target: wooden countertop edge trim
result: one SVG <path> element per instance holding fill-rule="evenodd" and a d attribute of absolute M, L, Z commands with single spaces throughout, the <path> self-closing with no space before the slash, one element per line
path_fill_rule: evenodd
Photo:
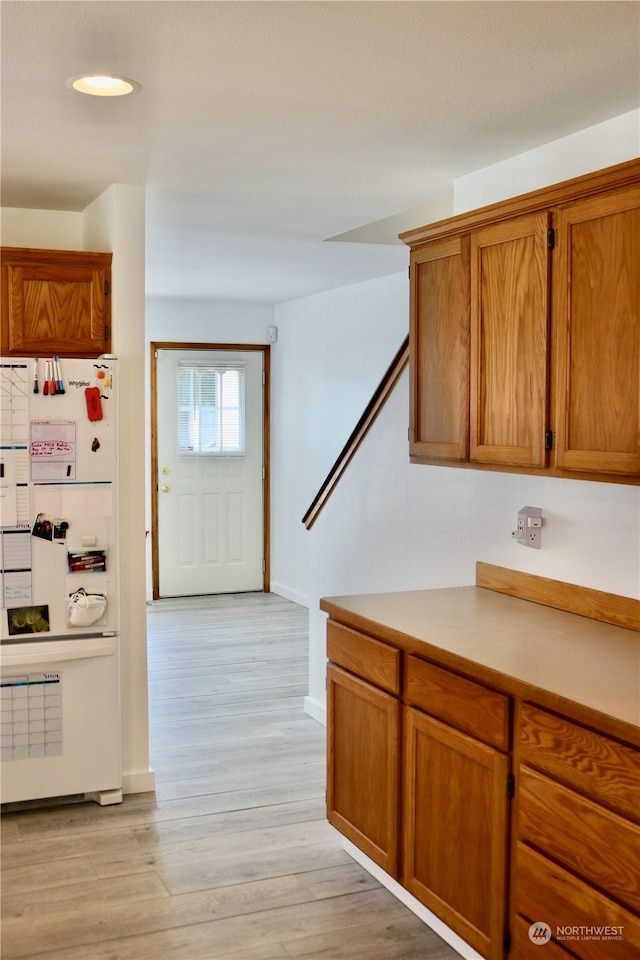
<path fill-rule="evenodd" d="M 640 632 L 640 600 L 630 598 L 513 570 L 479 561 L 476 565 L 476 586 L 534 602 L 557 609 Z"/>
<path fill-rule="evenodd" d="M 406 653 L 413 653 L 470 679 L 478 681 L 498 692 L 530 702 L 634 746 L 640 747 L 640 727 L 529 683 L 446 650 L 348 610 L 326 598 L 320 600 L 320 608 L 333 619 L 344 625 L 361 631 L 374 638 L 390 644 Z"/>

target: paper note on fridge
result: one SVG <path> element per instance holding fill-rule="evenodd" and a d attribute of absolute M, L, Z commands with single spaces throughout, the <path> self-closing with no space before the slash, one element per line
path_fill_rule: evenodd
<path fill-rule="evenodd" d="M 16 472 L 13 451 L 4 451 L 0 452 L 0 512 L 3 526 L 14 526 L 18 523 Z"/>
<path fill-rule="evenodd" d="M 32 481 L 59 481 L 76 479 L 76 446 L 77 426 L 75 421 L 32 421 L 30 429 L 30 443 L 29 452 Z"/>
<path fill-rule="evenodd" d="M 33 504 L 35 513 L 47 513 L 61 518 L 77 520 L 84 518 L 106 518 L 114 516 L 113 484 L 109 482 L 71 483 L 46 482 L 33 487 Z"/>
<path fill-rule="evenodd" d="M 0 607 L 8 607 L 32 604 L 32 570 L 31 539 L 30 530 L 4 528 L 0 533 L 0 568 L 2 572 L 2 595 L 0 599 Z"/>

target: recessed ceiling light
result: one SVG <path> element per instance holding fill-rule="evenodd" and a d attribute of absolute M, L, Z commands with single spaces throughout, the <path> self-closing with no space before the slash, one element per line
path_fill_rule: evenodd
<path fill-rule="evenodd" d="M 104 75 L 95 75 L 93 76 L 78 76 L 69 78 L 65 83 L 68 87 L 84 94 L 109 97 L 127 95 L 140 89 L 140 85 L 134 81 L 123 77 Z"/>

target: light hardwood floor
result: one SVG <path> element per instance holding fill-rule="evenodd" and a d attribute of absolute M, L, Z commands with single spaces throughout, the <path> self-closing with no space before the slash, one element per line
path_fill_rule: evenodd
<path fill-rule="evenodd" d="M 340 836 L 327 824 L 324 814 L 325 729 L 303 713 L 303 697 L 307 691 L 307 610 L 274 595 L 251 594 L 157 602 L 148 609 L 151 758 L 157 781 L 156 794 L 127 795 L 121 805 L 102 808 L 90 802 L 4 812 L 2 827 L 3 960 L 290 960 L 295 957 L 340 960 L 452 960 L 458 956 L 343 852 Z"/>

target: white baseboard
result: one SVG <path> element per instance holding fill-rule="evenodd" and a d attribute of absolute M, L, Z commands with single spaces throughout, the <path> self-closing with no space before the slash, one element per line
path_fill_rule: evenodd
<path fill-rule="evenodd" d="M 397 898 L 431 929 L 466 960 L 482 960 L 478 952 L 456 934 L 434 914 L 408 892 L 395 880 L 351 842 L 345 839 L 343 843 L 345 851 Z"/>
<path fill-rule="evenodd" d="M 308 696 L 304 698 L 304 712 L 311 717 L 326 727 L 326 706 Z"/>
<path fill-rule="evenodd" d="M 132 773 L 122 773 L 122 790 L 124 794 L 142 793 L 155 791 L 155 772 L 149 768 L 149 770 Z"/>
<path fill-rule="evenodd" d="M 307 608 L 308 609 L 310 605 L 309 596 L 301 593 L 276 582 L 271 582 L 270 587 L 270 591 L 282 597 Z"/>

